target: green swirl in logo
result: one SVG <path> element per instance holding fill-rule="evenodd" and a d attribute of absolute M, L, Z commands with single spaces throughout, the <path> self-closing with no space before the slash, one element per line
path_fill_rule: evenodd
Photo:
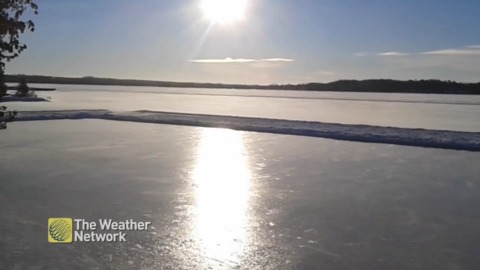
<path fill-rule="evenodd" d="M 49 230 L 50 236 L 57 241 L 62 242 L 62 241 L 66 241 L 69 237 L 71 233 L 72 229 L 68 222 L 64 220 L 59 219 L 54 221 L 50 224 Z"/>

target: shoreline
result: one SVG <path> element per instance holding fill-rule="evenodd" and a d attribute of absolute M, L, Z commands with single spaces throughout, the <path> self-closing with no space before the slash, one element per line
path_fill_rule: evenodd
<path fill-rule="evenodd" d="M 85 77 L 80 78 L 41 76 L 33 75 L 5 75 L 5 83 L 18 83 L 21 77 L 25 77 L 29 84 L 58 84 L 81 85 L 114 86 L 133 86 L 183 88 L 196 88 L 252 90 L 281 90 L 298 91 L 321 92 L 341 92 L 364 93 L 397 93 L 420 94 L 440 94 L 463 95 L 480 95 L 480 83 L 460 83 L 452 81 L 428 80 L 411 80 L 405 81 L 384 79 L 366 80 L 341 80 L 328 83 L 285 84 L 281 85 L 274 84 L 268 85 L 240 84 L 208 83 L 178 82 L 143 80 L 117 79 L 107 78 Z M 47 90 L 36 90 L 32 88 L 32 90 L 39 91 L 55 91 L 51 88 L 43 88 Z"/>
<path fill-rule="evenodd" d="M 56 88 L 43 88 L 33 87 L 29 87 L 30 90 L 37 91 L 56 91 Z M 12 90 L 17 90 L 18 87 L 16 86 L 9 86 L 8 85 L 7 90 L 11 91 Z"/>

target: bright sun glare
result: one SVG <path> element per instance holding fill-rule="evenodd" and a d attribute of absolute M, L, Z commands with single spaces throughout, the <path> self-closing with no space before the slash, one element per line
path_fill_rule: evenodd
<path fill-rule="evenodd" d="M 243 19 L 246 11 L 247 5 L 248 0 L 202 0 L 201 5 L 204 15 L 208 20 L 214 23 L 218 23 L 222 24 L 227 23 L 231 23 Z"/>

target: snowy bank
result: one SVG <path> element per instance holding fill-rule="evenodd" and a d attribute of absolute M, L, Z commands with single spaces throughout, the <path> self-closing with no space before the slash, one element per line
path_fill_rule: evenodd
<path fill-rule="evenodd" d="M 236 130 L 269 133 L 317 137 L 341 140 L 374 143 L 391 144 L 446 149 L 475 151 L 480 151 L 480 133 L 439 130 L 416 129 L 360 125 L 353 125 L 317 122 L 285 120 L 258 118 L 210 115 L 145 111 L 123 112 L 114 112 L 106 110 L 66 110 L 62 111 L 38 111 L 20 112 L 15 121 L 63 120 L 96 119 L 178 125 L 227 128 Z"/>

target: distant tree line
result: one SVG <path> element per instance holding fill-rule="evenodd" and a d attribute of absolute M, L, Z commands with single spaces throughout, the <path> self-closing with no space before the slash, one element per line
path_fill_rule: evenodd
<path fill-rule="evenodd" d="M 395 80 L 380 79 L 376 80 L 363 80 L 359 81 L 355 80 L 342 80 L 324 84 L 322 83 L 311 83 L 300 85 L 295 85 L 294 88 L 298 90 L 319 91 L 357 92 L 376 92 L 399 93 L 421 93 L 444 94 L 471 94 L 476 95 L 480 94 L 480 83 L 460 83 L 452 81 L 430 80 L 413 80 L 403 81 Z"/>
<path fill-rule="evenodd" d="M 42 76 L 18 75 L 5 75 L 5 82 L 18 82 L 22 76 L 26 78 L 29 83 L 63 84 L 102 85 L 137 86 L 168 87 L 193 88 L 222 88 L 245 89 L 264 89 L 287 90 L 323 91 L 346 92 L 361 92 L 396 93 L 421 93 L 444 94 L 463 94 L 480 95 L 480 83 L 460 83 L 453 81 L 429 80 L 411 80 L 405 81 L 384 79 L 366 80 L 343 80 L 327 83 L 289 84 L 279 85 L 253 85 L 231 84 L 205 83 L 180 82 L 157 81 L 116 79 L 89 77 L 75 78 Z"/>

